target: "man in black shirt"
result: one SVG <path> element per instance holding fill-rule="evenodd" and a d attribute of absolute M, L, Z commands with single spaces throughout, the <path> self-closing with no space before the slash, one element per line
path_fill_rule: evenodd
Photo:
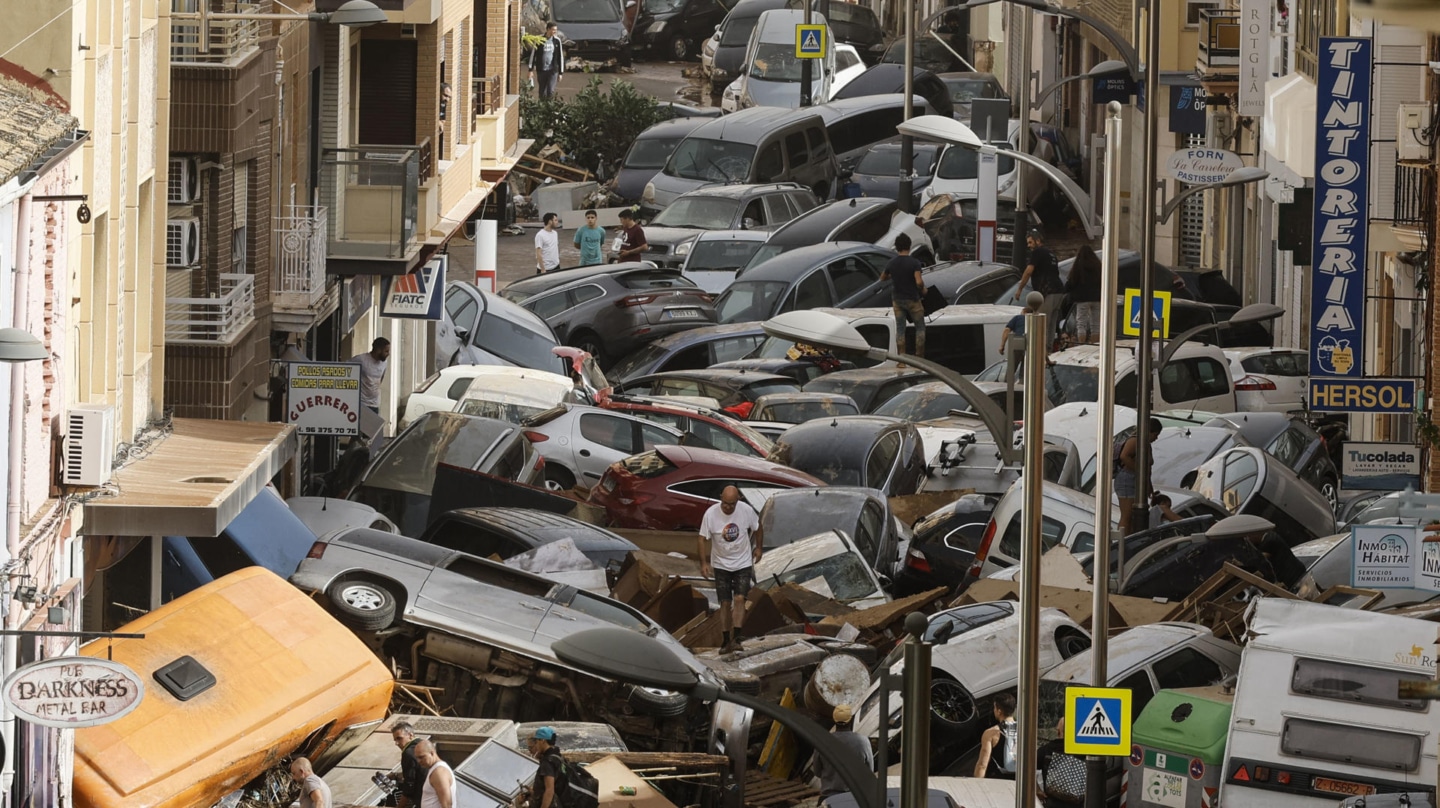
<path fill-rule="evenodd" d="M 527 743 L 528 750 L 539 762 L 529 801 L 529 808 L 558 808 L 556 799 L 557 783 L 562 774 L 563 758 L 558 748 L 555 730 L 547 725 L 537 729 Z"/>
<path fill-rule="evenodd" d="M 1023 273 L 1013 299 L 1018 305 L 1027 282 L 1031 283 L 1033 290 L 1041 293 L 1045 298 L 1039 313 L 1047 315 L 1047 348 L 1053 345 L 1057 322 L 1057 312 L 1064 298 L 1065 290 L 1059 276 L 1057 259 L 1053 252 L 1043 245 L 1043 236 L 1038 232 L 1033 232 L 1027 238 L 1030 261 Z"/>
<path fill-rule="evenodd" d="M 420 739 L 415 738 L 413 724 L 403 721 L 396 724 L 392 729 L 392 737 L 397 747 L 401 749 L 401 771 L 397 773 L 390 773 L 389 778 L 399 781 L 402 798 L 407 801 L 402 803 L 402 808 L 419 806 L 423 784 L 422 771 L 416 759 L 416 747 Z"/>
<path fill-rule="evenodd" d="M 889 262 L 881 278 L 882 282 L 886 280 L 892 281 L 892 307 L 895 319 L 895 340 L 897 348 L 905 344 L 905 353 L 922 358 L 925 354 L 925 315 L 922 300 L 925 289 L 922 278 L 922 265 L 918 260 L 910 256 L 911 240 L 908 235 L 902 233 L 896 236 L 894 247 L 899 254 Z M 914 337 L 912 346 L 906 334 L 906 322 L 914 324 Z"/>

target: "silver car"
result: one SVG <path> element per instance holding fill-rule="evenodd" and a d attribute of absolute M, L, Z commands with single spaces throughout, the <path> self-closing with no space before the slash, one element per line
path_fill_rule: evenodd
<path fill-rule="evenodd" d="M 525 434 L 545 461 L 545 486 L 553 490 L 568 490 L 579 484 L 592 487 L 612 464 L 632 455 L 651 450 L 658 445 L 679 445 L 683 432 L 670 426 L 629 414 L 585 405 L 562 404 L 528 419 L 525 423 Z"/>
<path fill-rule="evenodd" d="M 538 701 L 552 714 L 612 724 L 627 737 L 661 743 L 685 743 L 687 696 L 594 678 L 559 661 L 550 648 L 555 641 L 587 629 L 622 627 L 655 637 L 707 683 L 720 683 L 690 652 L 649 618 L 628 605 L 495 562 L 389 533 L 359 527 L 322 538 L 289 580 L 306 593 L 323 594 L 331 611 L 399 667 L 398 678 L 438 684 L 458 714 L 521 720 Z"/>

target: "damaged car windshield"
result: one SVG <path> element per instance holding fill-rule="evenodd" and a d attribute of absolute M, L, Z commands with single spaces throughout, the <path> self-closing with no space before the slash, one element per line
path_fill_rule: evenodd
<path fill-rule="evenodd" d="M 431 493 L 438 464 L 443 463 L 464 468 L 476 468 L 499 440 L 513 431 L 513 427 L 493 420 L 469 417 L 453 413 L 433 413 L 428 413 L 389 444 L 364 480 L 365 486 L 426 495 Z"/>
<path fill-rule="evenodd" d="M 853 553 L 846 552 L 807 564 L 790 568 L 776 575 L 769 583 L 803 583 L 822 580 L 835 600 L 844 601 L 858 600 L 875 595 L 875 587 L 862 560 Z"/>

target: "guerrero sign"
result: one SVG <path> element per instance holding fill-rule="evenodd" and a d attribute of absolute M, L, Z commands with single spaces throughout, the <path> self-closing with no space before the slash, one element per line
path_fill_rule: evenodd
<path fill-rule="evenodd" d="M 1192 148 L 1178 151 L 1171 155 L 1166 166 L 1167 173 L 1177 181 L 1193 185 L 1214 184 L 1222 182 L 1233 172 L 1243 166 L 1243 162 L 1237 154 L 1226 150 L 1209 148 Z"/>
<path fill-rule="evenodd" d="M 351 363 L 315 363 L 293 362 L 289 364 L 286 422 L 296 426 L 298 434 L 342 436 L 352 436 L 359 433 L 360 419 L 360 365 Z"/>
<path fill-rule="evenodd" d="M 1313 225 L 1314 240 L 1311 312 L 1311 375 L 1358 379 L 1363 376 L 1361 360 L 1367 251 L 1369 142 L 1371 110 L 1372 41 L 1364 38 L 1325 37 L 1320 40 L 1317 87 L 1317 127 Z"/>
<path fill-rule="evenodd" d="M 143 681 L 125 665 L 108 660 L 68 655 L 41 661 L 18 668 L 3 683 L 3 696 L 6 704 L 19 716 L 30 723 L 57 728 L 81 728 L 107 723 L 128 714 L 138 706 L 144 694 Z"/>

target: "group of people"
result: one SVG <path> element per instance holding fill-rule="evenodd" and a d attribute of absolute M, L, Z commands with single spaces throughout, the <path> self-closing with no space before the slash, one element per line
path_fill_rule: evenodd
<path fill-rule="evenodd" d="M 559 269 L 561 264 L 558 229 L 562 226 L 558 214 L 549 211 L 542 216 L 542 227 L 535 235 L 536 273 L 541 274 Z M 580 250 L 579 267 L 604 264 L 604 241 L 606 237 L 606 230 L 598 225 L 598 213 L 593 207 L 584 211 L 586 224 L 575 231 L 572 244 Z M 610 259 L 610 263 L 640 260 L 641 255 L 649 248 L 643 228 L 636 220 L 634 212 L 627 208 L 619 212 L 620 226 L 620 244 L 616 255 Z"/>
<path fill-rule="evenodd" d="M 391 732 L 393 741 L 401 751 L 401 770 L 387 775 L 399 788 L 400 808 L 456 808 L 457 802 L 454 774 L 449 764 L 441 759 L 434 743 L 427 739 L 416 739 L 412 724 L 401 721 L 394 726 Z M 290 771 L 291 779 L 300 786 L 299 808 L 335 808 L 330 787 L 313 769 L 311 761 L 305 757 L 297 757 L 291 762 Z"/>

